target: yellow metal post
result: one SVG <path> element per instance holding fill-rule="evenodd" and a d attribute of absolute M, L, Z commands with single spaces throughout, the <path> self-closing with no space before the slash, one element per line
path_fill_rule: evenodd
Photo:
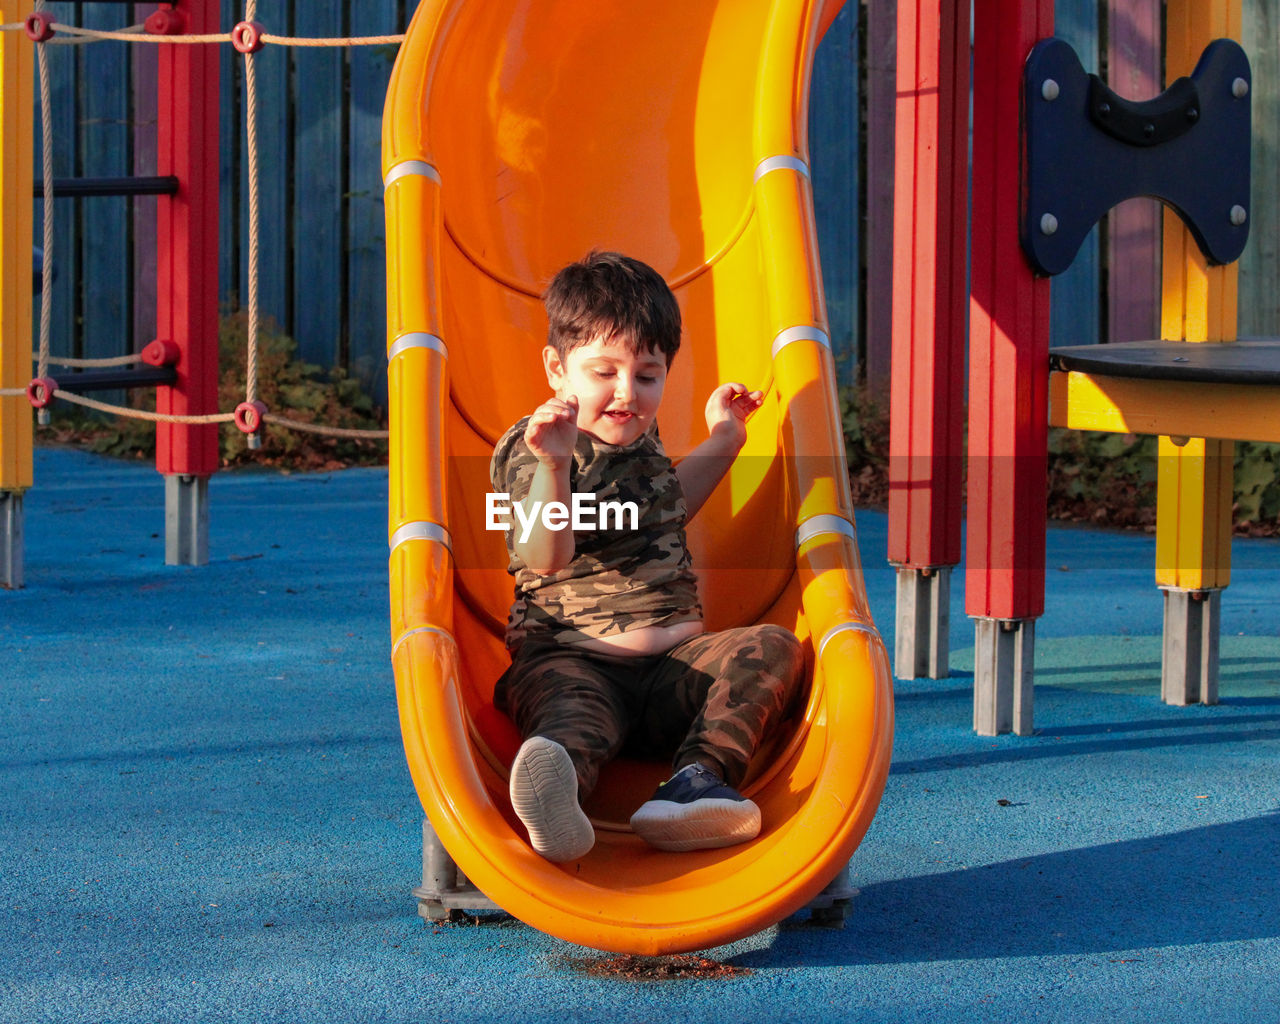
<path fill-rule="evenodd" d="M 1230 566 L 1233 442 L 1218 439 L 1161 437 L 1159 446 L 1156 582 L 1165 592 L 1165 625 L 1162 694 L 1167 703 L 1217 703 L 1217 616 L 1221 589 L 1229 584 Z M 1209 266 L 1180 219 L 1168 210 L 1164 218 L 1162 302 L 1162 338 L 1208 343 L 1235 340 L 1237 327 L 1237 265 Z M 1240 38 L 1241 0 L 1170 0 L 1167 7 L 1166 67 L 1168 80 L 1190 74 L 1205 46 L 1214 38 Z"/>
<path fill-rule="evenodd" d="M 0 32 L 0 390 L 24 388 L 31 375 L 32 303 L 32 170 L 34 46 L 23 32 Z M 22 586 L 22 494 L 33 482 L 32 443 L 32 409 L 23 395 L 0 395 L 0 587 Z M 32 9 L 29 0 L 0 0 L 0 23 L 15 23 L 24 20 Z"/>

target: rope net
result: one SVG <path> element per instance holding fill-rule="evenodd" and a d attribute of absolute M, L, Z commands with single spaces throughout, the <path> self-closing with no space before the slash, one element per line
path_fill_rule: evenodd
<path fill-rule="evenodd" d="M 235 41 L 235 33 L 215 33 L 166 36 L 147 32 L 139 25 L 120 30 L 100 30 L 58 23 L 57 32 L 79 37 L 86 41 L 121 41 L 133 43 L 178 44 L 221 44 Z M 298 47 L 337 47 L 383 45 L 393 45 L 403 41 L 404 34 L 351 37 L 294 37 L 262 32 L 255 37 L 265 44 Z M 4 30 L 25 28 L 23 23 L 0 26 Z"/>
<path fill-rule="evenodd" d="M 34 358 L 37 378 L 47 378 L 49 365 L 72 367 L 104 367 L 129 365 L 142 361 L 139 355 L 86 359 L 50 355 L 52 327 L 52 290 L 48 277 L 54 254 L 54 206 L 52 89 L 46 49 L 49 44 L 76 44 L 110 41 L 179 45 L 232 43 L 244 51 L 248 201 L 247 336 L 245 403 L 256 403 L 258 394 L 259 306 L 259 241 L 260 209 L 257 122 L 257 91 L 255 53 L 265 44 L 293 47 L 343 47 L 400 44 L 404 34 L 342 37 L 298 37 L 270 34 L 255 22 L 257 0 L 245 0 L 245 20 L 231 32 L 183 35 L 148 32 L 145 25 L 133 25 L 117 30 L 102 30 L 51 22 L 51 36 L 35 41 L 42 127 L 43 224 L 39 339 Z M 160 423 L 217 424 L 237 422 L 234 412 L 187 415 L 160 413 L 95 400 L 62 388 L 53 388 L 52 397 L 101 412 Z M 298 431 L 342 438 L 379 440 L 388 438 L 388 431 L 333 427 L 266 412 L 259 417 L 262 422 Z M 0 31 L 28 31 L 28 22 L 0 23 Z M 26 389 L 0 388 L 0 397 L 27 395 Z M 48 409 L 37 410 L 37 421 L 42 425 L 49 423 Z M 43 13 L 47 0 L 35 0 L 33 13 Z M 249 434 L 250 447 L 258 447 L 258 431 Z"/>

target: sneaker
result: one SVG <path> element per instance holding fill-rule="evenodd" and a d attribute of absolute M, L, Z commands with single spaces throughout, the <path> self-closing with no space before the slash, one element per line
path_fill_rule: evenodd
<path fill-rule="evenodd" d="M 569 754 L 561 744 L 544 737 L 536 736 L 524 741 L 511 767 L 509 790 L 513 809 L 528 831 L 530 842 L 535 851 L 550 861 L 561 862 L 579 859 L 592 849 L 595 841 L 594 827 L 579 805 L 577 776 Z"/>
<path fill-rule="evenodd" d="M 760 833 L 761 818 L 758 806 L 722 781 L 716 773 L 700 764 L 685 767 L 657 788 L 653 796 L 634 813 L 630 820 L 631 828 L 647 842 L 658 849 L 677 852 L 724 847 L 751 840 Z"/>

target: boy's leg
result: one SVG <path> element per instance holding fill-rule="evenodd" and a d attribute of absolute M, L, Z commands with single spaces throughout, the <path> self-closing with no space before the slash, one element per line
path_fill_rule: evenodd
<path fill-rule="evenodd" d="M 557 649 L 533 649 L 520 652 L 499 687 L 502 699 L 525 739 L 511 767 L 509 791 L 513 809 L 526 828 L 534 851 L 554 862 L 577 860 L 588 853 L 595 841 L 594 830 L 579 801 L 594 787 L 601 765 L 618 751 L 626 730 L 627 715 L 613 687 L 598 667 L 584 657 Z"/>
<path fill-rule="evenodd" d="M 798 641 L 790 632 L 777 626 L 763 625 L 698 636 L 671 650 L 651 677 L 642 738 L 652 743 L 672 742 L 686 732 L 673 761 L 677 772 L 630 818 L 633 830 L 650 844 L 663 850 L 678 851 L 723 847 L 750 840 L 761 831 L 760 808 L 737 791 L 752 756 L 765 734 L 779 723 L 799 691 L 804 659 Z"/>
<path fill-rule="evenodd" d="M 801 691 L 804 660 L 800 643 L 791 632 L 777 625 L 763 624 L 698 635 L 673 649 L 654 674 L 643 722 L 644 738 L 651 743 L 679 743 L 672 765 L 678 770 L 697 761 L 717 771 L 729 786 L 740 786 L 752 757 L 764 736 L 779 724 Z"/>
<path fill-rule="evenodd" d="M 577 776 L 581 800 L 595 788 L 601 766 L 619 753 L 628 729 L 628 715 L 618 690 L 603 668 L 584 655 L 553 647 L 519 651 L 505 678 L 504 706 L 524 739 L 540 736 L 557 742 L 569 753 Z"/>

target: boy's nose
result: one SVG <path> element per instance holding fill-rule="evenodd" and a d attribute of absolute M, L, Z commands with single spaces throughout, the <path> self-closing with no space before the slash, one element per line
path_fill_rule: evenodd
<path fill-rule="evenodd" d="M 615 383 L 615 399 L 622 401 L 629 401 L 632 393 L 632 382 L 629 375 L 620 373 L 617 377 Z"/>

